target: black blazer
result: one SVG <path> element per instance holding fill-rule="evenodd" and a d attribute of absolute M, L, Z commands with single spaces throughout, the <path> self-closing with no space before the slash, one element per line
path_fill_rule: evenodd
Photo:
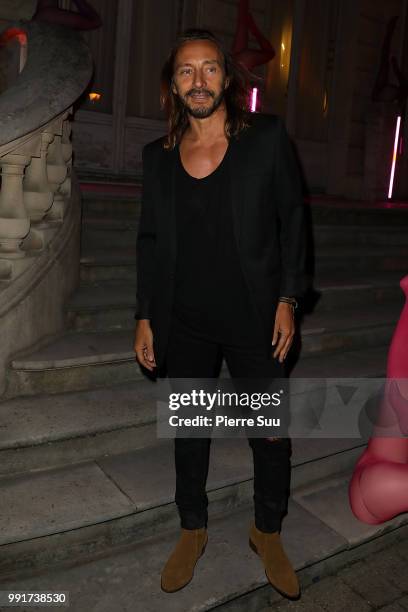
<path fill-rule="evenodd" d="M 306 255 L 304 209 L 300 172 L 283 121 L 276 115 L 262 115 L 253 113 L 249 115 L 250 126 L 231 139 L 228 158 L 234 230 L 242 269 L 265 333 L 265 349 L 270 352 L 276 308 L 279 296 L 300 296 L 306 290 L 305 259 Z M 153 332 L 156 363 L 159 368 L 163 365 L 166 351 L 173 297 L 177 248 L 174 181 L 177 149 L 163 150 L 163 137 L 143 147 L 143 185 L 142 208 L 137 240 L 137 302 L 136 319 L 150 319 Z"/>

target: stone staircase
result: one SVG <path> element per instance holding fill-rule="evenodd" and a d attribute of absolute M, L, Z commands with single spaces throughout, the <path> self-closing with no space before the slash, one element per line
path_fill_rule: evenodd
<path fill-rule="evenodd" d="M 252 466 L 249 445 L 242 439 L 213 439 L 210 473 L 208 480 L 211 545 L 199 565 L 193 583 L 173 599 L 160 591 L 160 570 L 178 534 L 178 517 L 173 499 L 175 483 L 171 440 L 157 439 L 155 384 L 142 375 L 133 354 L 135 287 L 135 241 L 140 208 L 140 188 L 134 187 L 130 196 L 84 192 L 80 284 L 66 308 L 67 333 L 14 358 L 9 367 L 7 392 L 0 406 L 0 589 L 48 588 L 71 590 L 71 610 L 209 610 L 213 608 L 255 610 L 279 597 L 267 584 L 261 565 L 247 546 L 247 529 L 252 516 Z M 300 358 L 291 364 L 291 377 L 384 377 L 389 342 L 404 302 L 399 280 L 408 272 L 407 207 L 357 206 L 335 203 L 311 203 L 314 287 L 304 304 L 299 337 Z M 333 559 L 344 559 L 364 552 L 381 535 L 389 537 L 408 520 L 406 514 L 379 526 L 366 526 L 355 519 L 348 506 L 347 489 L 350 473 L 367 440 L 357 439 L 293 439 L 291 503 L 281 534 L 304 584 L 332 567 Z M 137 597 L 137 607 L 125 607 Z M 91 605 L 92 595 L 103 599 Z M 101 575 L 107 579 L 101 592 Z"/>

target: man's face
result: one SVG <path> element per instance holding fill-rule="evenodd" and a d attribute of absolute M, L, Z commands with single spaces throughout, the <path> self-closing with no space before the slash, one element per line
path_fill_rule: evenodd
<path fill-rule="evenodd" d="M 217 47 L 213 42 L 205 40 L 195 40 L 184 44 L 179 50 L 175 58 L 172 91 L 177 94 L 189 113 L 196 118 L 205 118 L 211 115 L 221 104 L 228 81 L 225 77 L 222 62 L 222 57 Z"/>

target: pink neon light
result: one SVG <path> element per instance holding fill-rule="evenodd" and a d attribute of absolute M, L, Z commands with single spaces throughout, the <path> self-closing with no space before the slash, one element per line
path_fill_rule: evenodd
<path fill-rule="evenodd" d="M 401 118 L 401 116 L 397 116 L 397 121 L 395 135 L 393 153 L 391 171 L 389 187 L 388 196 L 389 200 L 392 196 L 393 187 L 395 168 L 396 162 L 397 150 L 399 134 Z"/>
<path fill-rule="evenodd" d="M 256 107 L 257 99 L 258 88 L 254 87 L 252 90 L 251 103 L 251 112 L 255 112 L 256 111 Z"/>

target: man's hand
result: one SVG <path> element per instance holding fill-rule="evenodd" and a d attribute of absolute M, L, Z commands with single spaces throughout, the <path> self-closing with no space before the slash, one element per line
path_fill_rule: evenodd
<path fill-rule="evenodd" d="M 136 326 L 134 348 L 137 361 L 144 367 L 152 371 L 156 366 L 156 364 L 153 349 L 153 334 L 151 328 L 149 319 L 139 319 Z"/>
<path fill-rule="evenodd" d="M 293 341 L 295 330 L 295 325 L 293 308 L 289 303 L 279 302 L 277 307 L 272 344 L 273 345 L 278 341 L 278 343 L 272 357 L 279 357 L 279 361 L 282 363 L 286 356 Z M 278 336 L 279 334 L 279 342 L 278 340 Z"/>

